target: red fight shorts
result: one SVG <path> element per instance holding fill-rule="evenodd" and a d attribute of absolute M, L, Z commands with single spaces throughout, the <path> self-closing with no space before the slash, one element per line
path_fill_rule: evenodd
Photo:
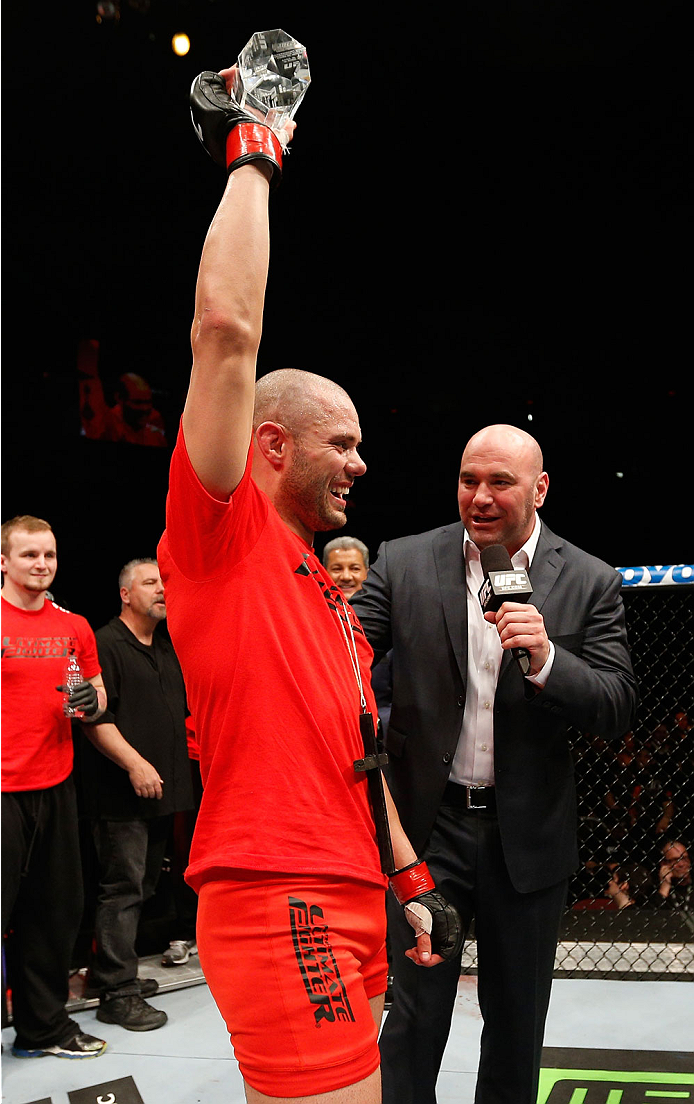
<path fill-rule="evenodd" d="M 385 891 L 356 881 L 309 875 L 278 875 L 235 870 L 233 879 L 206 882 L 200 889 L 197 918 L 197 942 L 201 964 L 210 990 L 227 1025 L 237 1061 L 246 1083 L 268 1096 L 302 1096 L 330 1092 L 363 1080 L 379 1067 L 378 1030 L 368 1001 L 386 991 L 387 976 Z"/>

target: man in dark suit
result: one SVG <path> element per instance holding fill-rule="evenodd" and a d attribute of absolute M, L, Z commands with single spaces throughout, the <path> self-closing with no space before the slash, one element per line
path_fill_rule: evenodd
<path fill-rule="evenodd" d="M 456 905 L 468 926 L 474 917 L 478 957 L 478 994 L 484 1022 L 475 1104 L 535 1104 L 540 1058 L 559 927 L 569 875 L 578 866 L 573 768 L 566 732 L 569 725 L 611 739 L 631 728 L 637 693 L 627 644 L 618 572 L 550 532 L 538 517 L 549 483 L 537 441 L 512 426 L 489 426 L 474 435 L 462 455 L 458 494 L 461 523 L 384 543 L 354 606 L 375 653 L 375 661 L 392 648 L 393 703 L 386 743 L 390 787 L 405 828 L 418 854 L 424 856 L 442 893 Z M 395 976 L 394 1001 L 381 1037 L 384 1104 L 433 1104 L 439 1067 L 448 1036 L 460 970 L 459 960 L 426 972 L 404 956 L 408 940 L 394 909 L 389 924 Z M 529 604 L 505 602 L 497 613 L 483 614 L 477 594 L 483 579 L 479 551 L 503 544 L 516 567 L 528 569 L 533 591 Z M 519 647 L 530 652 L 531 669 L 525 678 L 510 652 Z"/>

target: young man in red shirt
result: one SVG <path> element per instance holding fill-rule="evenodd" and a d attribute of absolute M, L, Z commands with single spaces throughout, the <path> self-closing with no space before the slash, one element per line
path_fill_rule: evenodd
<path fill-rule="evenodd" d="M 2 783 L 2 934 L 12 933 L 7 942 L 9 982 L 12 989 L 12 1012 L 16 1036 L 13 1055 L 26 1058 L 51 1054 L 66 1058 L 93 1058 L 104 1052 L 105 1041 L 84 1033 L 66 1013 L 71 957 L 82 914 L 83 890 L 73 772 L 73 746 L 70 714 L 91 723 L 102 714 L 106 702 L 94 635 L 86 620 L 46 598 L 57 569 L 56 540 L 49 523 L 25 514 L 2 524 L 2 718 L 3 740 Z M 66 694 L 66 667 L 70 659 L 76 660 L 83 678 Z"/>
<path fill-rule="evenodd" d="M 308 1104 L 376 1104 L 380 1099 L 378 1032 L 386 984 L 384 867 L 414 926 L 418 945 L 407 953 L 424 966 L 435 965 L 459 943 L 457 915 L 437 893 L 402 830 L 386 792 L 394 861 L 381 865 L 365 772 L 354 768 L 366 756 L 360 732 L 376 714 L 369 676 L 372 653 L 353 611 L 313 553 L 313 533 L 344 526 L 346 495 L 366 467 L 359 454 L 361 435 L 357 413 L 345 390 L 326 378 L 286 369 L 254 381 L 268 263 L 268 194 L 281 175 L 284 134 L 279 136 L 241 111 L 230 96 L 233 70 L 198 76 L 190 93 L 194 124 L 206 150 L 231 174 L 201 254 L 192 336 L 193 370 L 170 474 L 166 529 L 158 556 L 166 589 L 170 633 L 183 669 L 189 703 L 199 736 L 204 790 L 186 877 L 199 892 L 198 949 L 206 977 L 230 1031 L 250 1104 L 300 1098 Z"/>

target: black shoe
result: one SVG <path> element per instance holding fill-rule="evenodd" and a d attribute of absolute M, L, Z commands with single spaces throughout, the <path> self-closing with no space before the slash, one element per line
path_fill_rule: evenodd
<path fill-rule="evenodd" d="M 12 1048 L 12 1053 L 15 1057 L 26 1058 L 32 1058 L 50 1055 L 70 1059 L 81 1059 L 99 1057 L 105 1050 L 107 1045 L 105 1041 L 84 1033 L 78 1033 L 64 1045 L 56 1045 L 39 1048 L 24 1048 L 15 1044 Z"/>
<path fill-rule="evenodd" d="M 161 1027 L 166 1023 L 168 1018 L 166 1013 L 151 1006 L 139 995 L 117 997 L 101 1002 L 95 1016 L 100 1022 L 113 1023 L 132 1031 L 150 1031 Z"/>

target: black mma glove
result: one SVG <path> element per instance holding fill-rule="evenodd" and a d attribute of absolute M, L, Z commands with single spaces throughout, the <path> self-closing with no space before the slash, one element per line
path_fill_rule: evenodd
<path fill-rule="evenodd" d="M 190 93 L 190 108 L 194 128 L 202 145 L 215 162 L 230 173 L 241 165 L 253 160 L 263 160 L 273 165 L 272 187 L 278 186 L 282 173 L 282 147 L 280 141 L 270 128 L 240 108 L 234 99 L 227 93 L 225 80 L 218 72 L 206 71 L 197 76 L 193 82 Z"/>
<path fill-rule="evenodd" d="M 69 693 L 68 701 L 67 703 L 71 709 L 77 710 L 85 717 L 91 717 L 98 712 L 98 696 L 96 688 L 91 682 L 84 680 L 70 690 L 66 687 L 62 686 L 56 687 L 57 690 Z"/>
<path fill-rule="evenodd" d="M 432 952 L 439 955 L 445 960 L 453 959 L 461 952 L 464 938 L 464 932 L 461 918 L 456 908 L 438 893 L 425 861 L 417 861 L 390 875 L 390 887 L 399 903 L 404 906 L 405 917 L 418 936 L 424 933 L 431 935 Z"/>

